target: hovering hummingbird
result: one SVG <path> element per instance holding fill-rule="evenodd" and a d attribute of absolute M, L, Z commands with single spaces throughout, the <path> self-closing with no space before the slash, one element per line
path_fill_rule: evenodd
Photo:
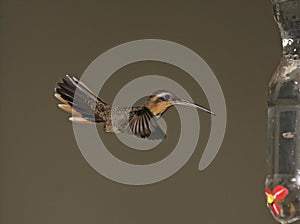
<path fill-rule="evenodd" d="M 215 115 L 213 112 L 199 105 L 177 97 L 169 91 L 159 90 L 150 95 L 143 105 L 130 107 L 125 106 L 121 107 L 111 107 L 99 98 L 83 83 L 75 78 L 68 75 L 65 75 L 60 82 L 57 83 L 58 87 L 55 90 L 55 97 L 63 104 L 58 104 L 58 107 L 67 112 L 71 113 L 73 115 L 68 119 L 73 122 L 85 124 L 102 123 L 104 124 L 104 131 L 112 133 L 125 133 L 132 134 L 140 138 L 157 139 L 165 137 L 164 133 L 156 122 L 159 117 L 171 107 L 174 105 L 181 105 L 193 107 L 204 111 L 210 114 Z"/>

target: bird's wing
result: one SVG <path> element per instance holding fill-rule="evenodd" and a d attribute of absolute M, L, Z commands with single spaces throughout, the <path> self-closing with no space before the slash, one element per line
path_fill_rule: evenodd
<path fill-rule="evenodd" d="M 129 118 L 129 123 L 126 131 L 137 136 L 138 137 L 143 138 L 147 138 L 153 140 L 162 139 L 166 137 L 164 132 L 163 131 L 159 126 L 156 121 L 157 117 L 156 119 L 153 114 L 146 108 L 144 107 L 139 107 L 141 108 L 136 108 L 131 111 Z"/>
<path fill-rule="evenodd" d="M 107 110 L 111 107 L 108 105 L 95 95 L 85 84 L 73 77 L 67 75 L 62 78 L 62 81 L 57 83 L 58 87 L 55 90 L 55 97 L 63 103 L 58 105 L 61 109 L 67 112 L 72 113 L 73 116 L 69 118 L 71 121 L 79 123 L 90 123 L 101 122 L 105 121 L 105 115 Z"/>

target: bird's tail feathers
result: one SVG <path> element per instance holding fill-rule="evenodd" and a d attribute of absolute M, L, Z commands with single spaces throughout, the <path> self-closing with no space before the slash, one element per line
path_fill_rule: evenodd
<path fill-rule="evenodd" d="M 65 75 L 60 82 L 57 83 L 58 88 L 55 88 L 55 92 L 54 96 L 63 104 L 58 104 L 59 108 L 73 115 L 69 119 L 70 121 L 78 123 L 87 124 L 95 123 L 105 121 L 101 117 L 97 116 L 96 111 L 97 105 L 103 106 L 107 105 L 100 99 L 83 83 L 75 78 L 68 75 Z"/>

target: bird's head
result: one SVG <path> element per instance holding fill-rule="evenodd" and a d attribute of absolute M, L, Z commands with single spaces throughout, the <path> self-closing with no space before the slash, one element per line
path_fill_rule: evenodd
<path fill-rule="evenodd" d="M 174 105 L 182 105 L 196 108 L 204 111 L 213 115 L 215 115 L 213 112 L 199 105 L 184 99 L 180 98 L 179 98 L 172 93 L 168 91 L 164 90 L 159 90 L 155 92 L 154 92 L 145 103 L 145 107 L 149 109 L 152 113 L 153 115 L 158 116 L 162 115 L 167 109 Z"/>

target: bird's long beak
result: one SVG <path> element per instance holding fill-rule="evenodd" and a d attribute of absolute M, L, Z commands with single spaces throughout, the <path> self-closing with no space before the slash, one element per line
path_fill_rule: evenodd
<path fill-rule="evenodd" d="M 194 103 L 184 99 L 176 98 L 178 99 L 176 99 L 172 102 L 176 105 L 182 105 L 191 107 L 199 109 L 204 111 L 210 114 L 215 115 L 215 113 L 211 111 L 206 108 Z"/>

